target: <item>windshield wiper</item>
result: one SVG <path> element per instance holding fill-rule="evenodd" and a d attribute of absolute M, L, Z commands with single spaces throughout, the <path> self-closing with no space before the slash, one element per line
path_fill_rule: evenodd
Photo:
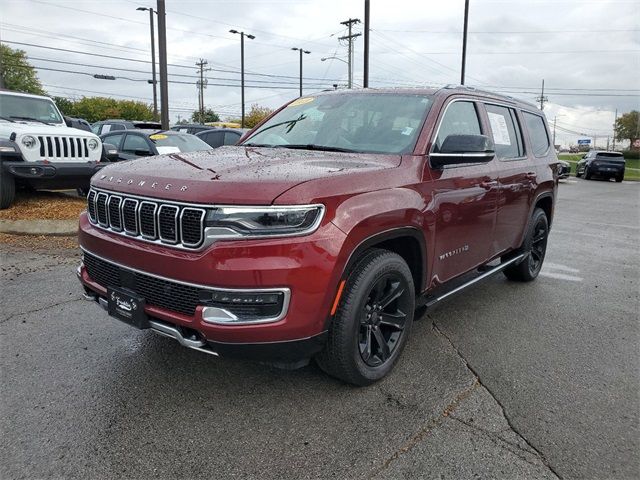
<path fill-rule="evenodd" d="M 244 143 L 240 146 L 251 147 L 267 147 L 272 148 L 276 146 L 276 145 L 269 144 L 255 143 Z"/>
<path fill-rule="evenodd" d="M 9 118 L 13 119 L 22 120 L 33 121 L 41 123 L 47 125 L 52 125 L 52 124 L 42 120 L 40 120 L 36 118 L 24 116 L 10 116 Z"/>
<path fill-rule="evenodd" d="M 337 147 L 312 144 L 286 144 L 284 145 L 278 145 L 279 148 L 297 149 L 314 150 L 321 151 L 340 152 L 353 153 L 357 153 L 360 151 L 352 149 Z"/>
<path fill-rule="evenodd" d="M 270 129 L 283 125 L 287 125 L 286 133 L 290 133 L 290 132 L 297 123 L 307 118 L 305 114 L 301 114 L 297 119 L 291 119 L 286 121 L 280 122 L 274 124 L 264 128 L 250 136 L 252 138 L 261 133 Z M 247 144 L 242 144 L 245 145 Z"/>
<path fill-rule="evenodd" d="M 5 120 L 10 122 L 15 123 L 15 121 L 8 117 L 0 116 L 0 119 Z"/>

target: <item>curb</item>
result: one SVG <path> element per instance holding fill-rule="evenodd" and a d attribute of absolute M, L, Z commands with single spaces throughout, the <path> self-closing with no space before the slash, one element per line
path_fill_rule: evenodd
<path fill-rule="evenodd" d="M 0 220 L 0 233 L 19 235 L 35 235 L 58 236 L 76 236 L 78 228 L 78 219 L 71 220 Z"/>

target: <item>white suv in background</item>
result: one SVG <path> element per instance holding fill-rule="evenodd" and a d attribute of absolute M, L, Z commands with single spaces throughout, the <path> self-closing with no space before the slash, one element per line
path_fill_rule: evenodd
<path fill-rule="evenodd" d="M 12 204 L 15 194 L 16 184 L 28 186 L 34 189 L 84 189 L 88 187 L 91 176 L 104 165 L 99 162 L 103 156 L 103 150 L 100 138 L 91 132 L 68 127 L 64 118 L 53 101 L 48 97 L 0 90 L 0 209 L 8 208 Z"/>

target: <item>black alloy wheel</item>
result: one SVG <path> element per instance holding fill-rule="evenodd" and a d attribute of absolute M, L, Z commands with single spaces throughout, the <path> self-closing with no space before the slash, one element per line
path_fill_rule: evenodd
<path fill-rule="evenodd" d="M 408 284 L 398 273 L 390 273 L 377 280 L 371 289 L 361 313 L 358 344 L 361 357 L 365 364 L 371 367 L 377 367 L 387 362 L 397 347 L 401 336 L 404 330 L 407 318 L 408 310 L 411 306 Z"/>
<path fill-rule="evenodd" d="M 549 232 L 549 224 L 548 219 L 544 211 L 540 208 L 536 208 L 531 218 L 528 231 L 525 239 L 519 251 L 526 254 L 524 259 L 518 263 L 513 264 L 503 270 L 506 277 L 510 280 L 515 281 L 526 282 L 534 280 L 540 272 L 545 258 Z"/>
<path fill-rule="evenodd" d="M 315 357 L 316 362 L 328 374 L 352 384 L 362 386 L 369 385 L 379 380 L 389 373 L 396 363 L 405 345 L 410 332 L 415 310 L 415 290 L 412 274 L 405 260 L 396 253 L 381 249 L 371 249 L 363 254 L 349 272 L 345 281 L 343 293 L 329 327 L 327 342 L 324 350 Z"/>

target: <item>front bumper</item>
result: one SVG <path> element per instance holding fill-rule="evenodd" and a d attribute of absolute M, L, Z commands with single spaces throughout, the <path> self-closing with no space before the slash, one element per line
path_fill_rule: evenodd
<path fill-rule="evenodd" d="M 9 161 L 3 160 L 0 167 L 4 174 L 10 174 L 18 180 L 30 184 L 33 188 L 54 189 L 81 188 L 87 188 L 93 175 L 107 164 L 103 163 L 93 162 L 55 163 L 41 161 L 34 162 L 20 161 Z"/>
<path fill-rule="evenodd" d="M 332 303 L 342 271 L 340 253 L 345 235 L 330 222 L 326 222 L 315 232 L 309 236 L 261 240 L 221 241 L 201 252 L 186 252 L 158 245 L 140 242 L 94 227 L 84 213 L 80 220 L 79 243 L 86 252 L 115 264 L 123 271 L 133 271 L 176 282 L 214 289 L 261 291 L 270 289 L 290 291 L 290 296 L 285 314 L 273 321 L 239 324 L 216 324 L 206 320 L 206 305 L 198 305 L 193 314 L 186 314 L 166 304 L 158 305 L 148 302 L 144 310 L 149 317 L 172 327 L 192 330 L 214 353 L 237 354 L 251 358 L 273 357 L 290 360 L 287 356 L 309 357 L 321 349 Z M 108 285 L 101 284 L 89 275 L 86 266 L 82 265 L 78 270 L 78 275 L 88 295 L 98 301 L 106 299 Z"/>

